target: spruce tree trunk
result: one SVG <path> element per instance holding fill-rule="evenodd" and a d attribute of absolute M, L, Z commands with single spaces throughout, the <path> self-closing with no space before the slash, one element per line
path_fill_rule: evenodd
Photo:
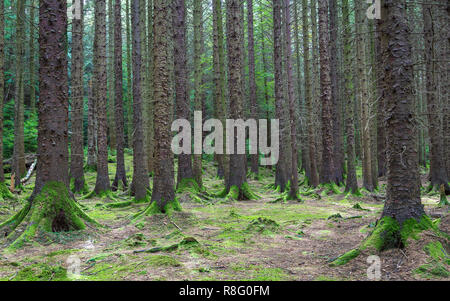
<path fill-rule="evenodd" d="M 107 116 L 109 139 L 109 145 L 110 149 L 116 149 L 116 129 L 114 117 L 115 99 L 115 85 L 114 62 L 115 61 L 114 54 L 114 25 L 115 21 L 114 19 L 113 0 L 108 0 L 108 39 L 107 72 L 107 76 L 108 80 L 107 85 L 108 93 L 107 103 L 108 105 Z"/>
<path fill-rule="evenodd" d="M 96 101 L 95 92 L 93 86 L 93 79 L 91 78 L 88 85 L 88 119 L 87 138 L 88 145 L 87 168 L 89 170 L 97 170 L 97 150 L 96 127 Z M 96 44 L 94 41 L 94 45 Z"/>
<path fill-rule="evenodd" d="M 154 94 L 154 116 L 155 138 L 155 166 L 152 199 L 162 213 L 167 212 L 168 206 L 175 202 L 173 159 L 173 154 L 171 150 L 171 119 L 172 105 L 170 79 L 168 60 L 170 56 L 169 51 L 169 36 L 165 34 L 171 19 L 171 4 L 164 0 L 154 0 Z"/>
<path fill-rule="evenodd" d="M 15 65 L 15 91 L 14 96 L 15 102 L 14 131 L 13 164 L 11 174 L 15 176 L 15 187 L 20 187 L 20 178 L 26 171 L 24 145 L 24 79 L 25 41 L 25 31 L 24 24 L 26 16 L 25 15 L 25 0 L 18 0 L 16 4 L 16 27 L 15 42 L 16 40 L 15 53 L 16 58 Z"/>
<path fill-rule="evenodd" d="M 131 193 L 135 198 L 137 200 L 142 200 L 146 198 L 149 185 L 147 166 L 145 163 L 144 137 L 143 124 L 142 103 L 141 92 L 141 78 L 140 74 L 141 70 L 141 38 L 139 22 L 140 24 L 140 12 L 142 8 L 140 5 L 140 0 L 132 0 L 131 5 L 131 12 L 133 49 L 132 53 L 133 69 L 133 127 L 134 131 L 133 140 L 133 177 L 131 187 Z"/>
<path fill-rule="evenodd" d="M 126 55 L 127 77 L 127 100 L 128 104 L 127 109 L 128 107 L 127 114 L 127 144 L 129 148 L 133 148 L 133 101 L 132 96 L 133 92 L 132 75 L 131 77 L 132 72 L 131 53 L 132 43 L 131 39 L 130 18 L 130 0 L 126 0 L 126 40 L 127 44 Z"/>
<path fill-rule="evenodd" d="M 240 0 L 226 0 L 227 10 L 227 19 L 226 23 L 227 31 L 227 43 L 228 65 L 228 83 L 229 105 L 230 110 L 229 115 L 229 119 L 244 119 L 244 113 L 243 106 L 242 75 L 241 68 L 242 58 L 241 41 L 242 27 Z M 234 139 L 235 149 L 234 154 L 230 154 L 229 171 L 229 177 L 226 186 L 227 193 L 235 186 L 238 190 L 238 199 L 245 199 L 242 187 L 246 180 L 246 171 L 245 167 L 246 155 L 236 154 L 236 148 L 237 140 L 235 135 Z"/>
<path fill-rule="evenodd" d="M 85 187 L 85 183 L 83 167 L 84 163 L 83 130 L 84 95 L 83 72 L 83 27 L 84 23 L 83 20 L 84 16 L 83 11 L 83 1 L 80 1 L 80 18 L 74 18 L 72 21 L 72 101 L 72 125 L 71 148 L 70 176 L 74 181 L 73 192 L 79 192 L 83 191 Z"/>
<path fill-rule="evenodd" d="M 431 1 L 427 1 L 423 4 L 424 38 L 425 49 L 424 53 L 426 66 L 426 93 L 427 105 L 428 129 L 430 140 L 430 188 L 434 188 L 439 189 L 440 185 L 444 184 L 447 191 L 450 191 L 448 184 L 448 180 L 446 168 L 446 160 L 444 157 L 442 127 L 440 119 L 441 111 L 439 107 L 438 94 L 438 66 L 436 62 L 437 57 L 435 57 L 437 36 L 434 34 L 438 30 L 436 22 L 437 16 L 433 14 L 433 7 Z"/>
<path fill-rule="evenodd" d="M 319 34 L 320 56 L 320 74 L 321 92 L 322 114 L 322 140 L 323 146 L 321 183 L 338 183 L 338 180 L 335 176 L 334 151 L 333 153 L 334 147 L 332 105 L 332 93 L 330 73 L 330 58 L 329 47 L 328 4 L 328 0 L 319 0 Z"/>
<path fill-rule="evenodd" d="M 203 54 L 202 49 L 202 29 L 203 7 L 202 0 L 194 0 L 193 16 L 194 38 L 194 99 L 194 111 L 203 111 L 202 104 L 202 96 L 203 92 L 202 83 L 203 72 L 202 67 L 202 58 Z M 193 169 L 194 177 L 199 187 L 203 187 L 202 178 L 202 154 L 193 154 Z"/>
<path fill-rule="evenodd" d="M 306 159 L 310 167 L 310 175 L 309 184 L 316 188 L 319 183 L 316 158 L 316 146 L 314 138 L 314 115 L 313 110 L 314 106 L 311 75 L 310 61 L 310 42 L 309 37 L 310 35 L 308 15 L 308 0 L 303 0 L 302 4 L 303 42 L 304 61 L 305 91 L 305 100 L 307 108 L 307 135 L 308 151 L 309 157 Z"/>
<path fill-rule="evenodd" d="M 147 121 L 146 130 L 145 130 L 147 142 L 146 148 L 147 152 L 148 172 L 151 173 L 154 168 L 154 131 L 153 108 L 153 101 L 154 97 L 153 86 L 153 68 L 152 70 L 153 62 L 153 0 L 148 0 L 148 15 L 147 13 L 148 25 L 147 24 L 148 32 L 147 39 L 148 44 L 147 55 L 148 60 L 147 77 L 147 81 L 149 82 L 148 89 L 148 98 L 146 103 L 144 104 L 146 108 L 145 112 Z"/>
<path fill-rule="evenodd" d="M 5 20 L 4 15 L 5 10 L 4 7 L 4 1 L 0 1 L 0 112 L 3 112 L 4 94 L 4 48 L 5 48 L 4 21 Z M 3 114 L 0 114 L 0 183 L 4 183 L 5 179 L 4 177 L 3 158 Z"/>
<path fill-rule="evenodd" d="M 387 172 L 386 200 L 383 211 L 382 217 L 388 216 L 394 218 L 401 224 L 409 218 L 415 218 L 418 222 L 425 213 L 420 198 L 420 182 L 416 140 L 416 120 L 413 116 L 413 73 L 411 57 L 411 47 L 409 41 L 410 32 L 406 18 L 406 6 L 403 1 L 395 0 L 385 0 L 382 15 L 383 19 L 382 38 L 386 40 L 386 59 L 382 62 L 385 72 L 385 80 L 388 84 L 385 91 L 385 108 L 386 116 L 384 125 L 386 130 Z"/>
<path fill-rule="evenodd" d="M 108 171 L 108 156 L 107 133 L 107 112 L 106 97 L 107 93 L 106 46 L 106 0 L 99 0 L 95 2 L 95 16 L 96 20 L 95 25 L 97 54 L 94 76 L 95 74 L 95 79 L 96 115 L 98 123 L 97 126 L 97 173 L 96 184 L 94 190 L 96 194 L 99 194 L 110 190 L 110 183 Z"/>
<path fill-rule="evenodd" d="M 282 132 L 286 128 L 285 125 L 286 122 L 283 117 L 284 97 L 283 87 L 282 54 L 282 23 L 281 16 L 282 0 L 273 0 L 273 21 L 274 51 L 273 55 L 274 61 L 274 79 L 275 87 L 274 85 L 275 103 L 275 117 L 280 120 L 280 133 L 279 137 L 280 141 L 285 141 L 284 137 L 286 134 Z M 275 185 L 276 188 L 280 187 L 280 192 L 284 192 L 288 181 L 287 172 L 286 159 L 285 157 L 287 153 L 285 144 L 281 143 L 280 146 L 278 163 L 276 164 Z"/>
<path fill-rule="evenodd" d="M 297 127 L 295 109 L 294 88 L 292 66 L 292 53 L 291 30 L 290 4 L 290 0 L 284 0 L 283 9 L 285 37 L 285 45 L 284 49 L 285 57 L 285 71 L 287 75 L 287 91 L 289 110 L 290 133 L 291 151 L 291 167 L 290 165 L 291 172 L 289 198 L 292 199 L 297 199 L 298 189 L 298 164 L 297 141 Z"/>
<path fill-rule="evenodd" d="M 344 63 L 345 69 L 344 68 L 345 80 L 345 99 L 347 99 L 347 103 L 345 107 L 346 117 L 346 123 L 347 147 L 346 151 L 347 155 L 347 174 L 345 191 L 350 192 L 355 194 L 358 193 L 358 188 L 355 164 L 356 159 L 355 156 L 355 148 L 354 144 L 355 140 L 354 129 L 354 94 L 353 83 L 352 56 L 351 30 L 350 25 L 350 13 L 348 0 L 343 0 L 342 7 L 342 11 L 344 31 L 343 39 L 344 51 Z"/>
<path fill-rule="evenodd" d="M 254 30 L 253 26 L 254 21 L 253 10 L 253 0 L 247 0 L 247 13 L 248 19 L 247 23 L 248 29 L 248 43 L 249 77 L 249 95 L 251 110 L 251 117 L 256 120 L 258 119 L 258 113 L 257 92 L 255 72 L 255 58 L 254 35 Z M 250 155 L 251 159 L 251 172 L 256 175 L 258 174 L 259 165 L 258 154 Z"/>
<path fill-rule="evenodd" d="M 35 77 L 35 20 L 35 0 L 30 0 L 29 12 L 29 35 L 30 33 L 29 42 L 29 68 L 30 100 L 30 110 L 35 111 L 36 100 Z"/>
<path fill-rule="evenodd" d="M 384 114 L 384 92 L 386 83 L 384 77 L 384 71 L 382 68 L 382 64 L 378 63 L 383 61 L 383 57 L 386 47 L 385 42 L 387 41 L 382 40 L 381 29 L 381 21 L 377 19 L 375 32 L 376 54 L 376 72 L 377 82 L 376 80 L 378 101 L 377 108 L 377 150 L 378 172 L 378 177 L 382 177 L 386 175 L 386 143 L 385 130 L 383 126 Z"/>
<path fill-rule="evenodd" d="M 188 96 L 188 86 L 187 63 L 187 52 L 186 29 L 186 7 L 185 0 L 175 0 L 174 3 L 173 16 L 174 40 L 175 44 L 174 51 L 175 86 L 176 94 L 176 115 L 178 119 L 183 119 L 190 120 L 190 104 Z M 178 165 L 177 185 L 178 187 L 183 180 L 193 179 L 192 158 L 191 154 L 180 154 L 178 157 Z M 192 147 L 189 144 L 189 149 Z"/>
<path fill-rule="evenodd" d="M 121 11 L 121 0 L 115 0 L 114 13 L 115 24 L 114 33 L 114 59 L 115 73 L 114 71 L 115 79 L 114 81 L 115 85 L 115 119 L 114 117 L 116 128 L 116 149 L 117 153 L 116 158 L 116 174 L 112 186 L 113 190 L 117 190 L 121 181 L 124 189 L 128 186 L 126 175 L 124 159 L 124 121 L 123 98 L 123 75 L 122 52 L 122 27 L 121 22 L 122 18 Z"/>

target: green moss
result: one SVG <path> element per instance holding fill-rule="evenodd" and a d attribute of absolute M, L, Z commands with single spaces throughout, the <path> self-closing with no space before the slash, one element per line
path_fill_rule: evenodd
<path fill-rule="evenodd" d="M 61 255 L 65 255 L 75 253 L 80 251 L 80 249 L 66 249 L 64 250 L 60 250 L 51 252 L 47 254 L 47 257 L 53 257 Z"/>
<path fill-rule="evenodd" d="M 8 187 L 7 187 L 5 182 L 0 182 L 0 201 L 7 199 L 15 199 L 15 197 L 11 192 Z"/>
<path fill-rule="evenodd" d="M 354 209 L 366 211 L 371 211 L 368 209 L 362 208 L 360 204 L 358 203 L 357 203 L 351 207 Z"/>
<path fill-rule="evenodd" d="M 180 181 L 177 186 L 177 193 L 181 193 L 185 191 L 188 191 L 194 193 L 198 193 L 203 191 L 203 190 L 198 184 L 195 179 L 189 178 L 185 178 Z"/>
<path fill-rule="evenodd" d="M 428 244 L 424 247 L 424 251 L 431 257 L 435 260 L 438 261 L 443 260 L 448 264 L 450 265 L 450 258 L 446 251 L 442 245 L 439 241 L 435 241 L 437 242 L 432 242 Z"/>
<path fill-rule="evenodd" d="M 450 277 L 450 273 L 447 268 L 438 262 L 431 262 L 433 263 L 423 265 L 418 268 L 413 273 L 417 274 L 423 278 L 428 278 L 426 279 L 435 278 L 446 278 Z"/>
<path fill-rule="evenodd" d="M 329 264 L 333 267 L 338 266 L 344 265 L 347 263 L 351 260 L 355 258 L 360 255 L 360 250 L 358 249 L 353 249 L 340 256 Z"/>
<path fill-rule="evenodd" d="M 133 221 L 137 221 L 138 220 L 144 216 L 149 216 L 157 214 L 165 214 L 170 215 L 175 211 L 182 211 L 182 208 L 178 200 L 175 198 L 174 200 L 167 202 L 162 210 L 161 209 L 158 205 L 157 202 L 153 201 L 148 205 L 146 209 L 145 209 L 139 213 L 138 213 L 133 217 Z"/>
<path fill-rule="evenodd" d="M 263 217 L 258 217 L 250 222 L 246 229 L 248 231 L 252 231 L 262 233 L 268 233 L 277 232 L 280 227 L 278 223 L 273 220 Z"/>
<path fill-rule="evenodd" d="M 33 264 L 24 268 L 20 270 L 14 278 L 12 278 L 12 281 L 66 281 L 71 280 L 67 276 L 67 272 L 65 268 L 61 267 L 60 265 L 54 266 L 46 265 L 48 264 L 39 263 L 37 264 Z"/>
<path fill-rule="evenodd" d="M 174 258 L 170 256 L 164 255 L 152 255 L 144 258 L 149 265 L 157 267 L 178 267 L 182 265 L 179 261 Z"/>

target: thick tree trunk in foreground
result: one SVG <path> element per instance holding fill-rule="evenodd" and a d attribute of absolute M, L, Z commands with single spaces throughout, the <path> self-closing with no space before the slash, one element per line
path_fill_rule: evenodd
<path fill-rule="evenodd" d="M 110 190 L 110 182 L 108 172 L 108 156 L 107 133 L 107 113 L 106 96 L 107 92 L 106 63 L 106 4 L 105 0 L 97 0 L 95 3 L 95 16 L 96 20 L 95 25 L 95 36 L 97 51 L 96 66 L 94 66 L 95 83 L 96 111 L 96 115 L 98 123 L 97 130 L 97 173 L 96 184 L 94 190 L 96 194 L 99 194 Z"/>
<path fill-rule="evenodd" d="M 417 126 L 413 108 L 413 75 L 409 37 L 410 32 L 406 18 L 406 6 L 403 1 L 385 0 L 384 7 L 386 13 L 383 17 L 384 25 L 382 29 L 382 39 L 386 39 L 387 43 L 386 55 L 383 61 L 386 82 L 390 83 L 385 90 L 385 124 L 387 143 L 387 177 L 386 200 L 382 215 L 394 218 L 401 224 L 406 220 L 412 218 L 419 220 L 425 213 L 420 198 L 420 179 L 419 175 L 417 147 L 415 139 Z"/>
<path fill-rule="evenodd" d="M 319 0 L 319 34 L 320 56 L 320 74 L 321 92 L 322 114 L 322 140 L 323 144 L 322 167 L 321 183 L 338 183 L 338 180 L 335 176 L 334 167 L 335 169 L 334 160 L 333 126 L 332 105 L 332 94 L 330 72 L 330 56 L 328 44 L 329 44 L 328 8 L 328 0 Z"/>
<path fill-rule="evenodd" d="M 123 77 L 122 54 L 122 47 L 121 4 L 121 0 L 115 0 L 114 13 L 115 22 L 114 35 L 114 47 L 115 85 L 115 111 L 116 135 L 115 133 L 116 141 L 116 173 L 114 181 L 112 185 L 113 190 L 117 190 L 120 182 L 122 182 L 124 190 L 128 185 L 126 175 L 124 159 L 124 146 L 125 142 L 124 137 L 124 121 L 123 98 Z"/>
<path fill-rule="evenodd" d="M 131 193 L 135 198 L 137 200 L 142 200 L 146 198 L 149 185 L 147 166 L 145 163 L 144 140 L 143 122 L 140 73 L 141 71 L 141 46 L 139 21 L 140 19 L 140 0 L 132 0 L 131 4 L 132 38 L 133 44 L 132 53 L 133 75 L 133 126 L 134 130 L 133 141 L 133 177 L 131 187 Z"/>
<path fill-rule="evenodd" d="M 176 209 L 176 205 L 174 185 L 173 154 L 171 150 L 171 122 L 172 118 L 171 114 L 172 110 L 171 89 L 169 76 L 169 37 L 166 33 L 171 17 L 171 4 L 164 0 L 154 0 L 154 77 L 154 93 L 155 98 L 154 111 L 155 143 L 155 165 L 154 180 L 152 195 L 152 202 L 156 204 L 159 210 L 164 213 L 170 210 L 169 207 Z"/>
<path fill-rule="evenodd" d="M 377 151 L 378 173 L 378 177 L 386 176 L 386 143 L 385 130 L 383 125 L 384 119 L 384 92 L 386 83 L 384 79 L 384 71 L 381 64 L 377 63 L 376 72 L 376 81 L 378 102 L 377 107 Z M 377 19 L 376 24 L 376 42 L 376 62 L 382 62 L 384 53 L 386 46 L 384 41 L 381 36 L 381 21 Z"/>
<path fill-rule="evenodd" d="M 72 125 L 71 148 L 70 175 L 74 182 L 73 192 L 80 192 L 84 190 L 85 186 L 84 171 L 83 172 L 84 165 L 83 130 L 84 95 L 83 74 L 83 8 L 83 1 L 80 1 L 80 18 L 74 18 L 72 21 L 72 75 Z"/>
<path fill-rule="evenodd" d="M 0 1 L 0 112 L 3 112 L 4 94 L 4 54 L 5 56 L 4 49 L 5 45 L 4 24 L 4 1 Z M 3 160 L 3 114 L 0 114 L 0 183 L 4 183 L 5 179 L 4 177 Z"/>
<path fill-rule="evenodd" d="M 226 0 L 227 8 L 227 37 L 228 71 L 228 80 L 229 106 L 230 110 L 229 114 L 229 118 L 234 119 L 244 119 L 243 104 L 243 99 L 241 66 L 242 56 L 241 41 L 242 25 L 240 4 L 241 4 L 240 0 Z M 236 154 L 236 148 L 237 140 L 235 134 L 234 138 L 235 150 L 234 154 L 230 155 L 229 178 L 226 184 L 226 189 L 228 193 L 234 186 L 239 190 L 237 199 L 244 199 L 245 197 L 242 188 L 243 184 L 246 183 L 246 174 L 245 165 L 246 155 Z M 234 134 L 238 131 L 234 130 Z"/>

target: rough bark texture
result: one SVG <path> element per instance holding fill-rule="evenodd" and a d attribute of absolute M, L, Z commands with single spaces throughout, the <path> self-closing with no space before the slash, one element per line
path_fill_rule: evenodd
<path fill-rule="evenodd" d="M 31 110 L 34 111 L 36 103 L 35 74 L 35 39 L 36 41 L 35 32 L 35 0 L 30 0 L 29 13 L 29 87 L 30 99 L 29 101 Z"/>
<path fill-rule="evenodd" d="M 319 35 L 320 57 L 320 76 L 321 92 L 322 114 L 322 140 L 323 146 L 321 183 L 338 183 L 334 170 L 335 169 L 334 160 L 333 126 L 332 105 L 333 105 L 331 97 L 332 97 L 330 71 L 329 37 L 328 14 L 328 0 L 319 0 Z"/>
<path fill-rule="evenodd" d="M 297 141 L 297 126 L 295 110 L 294 84 L 292 66 L 292 54 L 291 31 L 291 22 L 289 0 L 284 0 L 283 7 L 285 38 L 285 45 L 284 49 L 285 57 L 285 70 L 287 77 L 287 91 L 289 110 L 290 131 L 291 153 L 291 182 L 289 194 L 289 198 L 295 199 L 297 198 L 298 190 L 298 164 Z"/>
<path fill-rule="evenodd" d="M 203 72 L 202 67 L 202 58 L 203 54 L 202 41 L 203 24 L 202 20 L 203 12 L 203 7 L 202 0 L 194 0 L 193 16 L 194 36 L 194 104 L 195 111 L 202 111 L 202 96 L 203 92 L 202 83 Z M 202 162 L 201 160 L 202 156 L 198 154 L 193 154 L 193 167 L 194 177 L 199 187 L 202 187 Z"/>
<path fill-rule="evenodd" d="M 125 142 L 124 137 L 124 121 L 123 98 L 123 80 L 122 47 L 121 4 L 121 0 L 115 0 L 114 13 L 115 24 L 114 33 L 114 50 L 115 82 L 115 115 L 116 135 L 115 133 L 116 141 L 116 173 L 114 181 L 112 185 L 113 190 L 117 190 L 120 182 L 122 182 L 124 190 L 128 185 L 126 175 L 124 159 L 124 146 Z"/>
<path fill-rule="evenodd" d="M 175 200 L 174 183 L 173 156 L 171 149 L 171 138 L 170 125 L 172 118 L 171 114 L 172 101 L 170 98 L 171 92 L 171 88 L 169 80 L 169 37 L 165 32 L 169 25 L 171 14 L 171 4 L 164 0 L 154 0 L 154 91 L 155 95 L 154 114 L 155 140 L 155 161 L 154 182 L 152 194 L 152 202 L 155 202 L 163 213 L 167 204 Z"/>
<path fill-rule="evenodd" d="M 384 92 L 386 83 L 384 79 L 384 71 L 381 64 L 377 63 L 376 66 L 376 81 L 378 102 L 377 107 L 377 150 L 378 172 L 378 177 L 386 176 L 386 143 L 385 130 L 383 126 L 384 114 Z M 376 30 L 375 34 L 376 44 L 376 62 L 383 62 L 383 54 L 386 47 L 385 42 L 382 38 L 381 31 L 381 20 L 376 20 Z"/>
<path fill-rule="evenodd" d="M 248 38 L 248 55 L 249 77 L 249 94 L 251 117 L 257 121 L 258 115 L 258 109 L 255 72 L 255 57 L 254 36 L 254 32 L 253 25 L 254 21 L 253 10 L 253 0 L 247 0 L 247 12 L 248 20 L 247 18 Z M 251 172 L 258 175 L 258 170 L 259 166 L 258 161 L 258 154 L 249 156 L 251 157 Z"/>
<path fill-rule="evenodd" d="M 83 1 L 80 1 L 80 18 L 73 18 L 72 23 L 72 105 L 71 109 L 72 117 L 71 153 L 70 170 L 70 177 L 74 179 L 74 183 L 73 192 L 81 192 L 85 187 L 85 183 L 83 167 L 84 163 L 83 130 L 84 87 L 83 82 L 83 41 Z"/>
<path fill-rule="evenodd" d="M 176 94 L 176 115 L 178 119 L 183 119 L 190 120 L 190 107 L 188 95 L 187 56 L 186 27 L 186 7 L 185 0 L 175 0 L 174 3 L 173 17 L 174 39 L 175 44 L 174 51 L 175 86 Z M 192 158 L 191 154 L 180 154 L 178 157 L 178 166 L 177 185 L 179 185 L 183 179 L 193 179 Z"/>
<path fill-rule="evenodd" d="M 146 108 L 145 112 L 147 121 L 145 133 L 146 133 L 146 145 L 148 168 L 148 172 L 151 173 L 154 168 L 154 131 L 153 108 L 153 101 L 154 97 L 153 86 L 153 68 L 152 70 L 153 62 L 153 0 L 148 0 L 147 6 L 148 8 L 148 12 L 147 16 L 148 20 L 148 26 L 147 24 L 148 33 L 147 38 L 148 40 L 147 59 L 148 57 L 147 80 L 149 82 L 148 91 L 148 98 L 144 105 Z"/>
<path fill-rule="evenodd" d="M 352 48 L 351 37 L 350 16 L 348 0 L 343 0 L 342 6 L 342 10 L 344 30 L 343 40 L 344 48 L 344 62 L 345 70 L 344 68 L 345 80 L 345 99 L 347 99 L 347 103 L 345 107 L 346 111 L 346 122 L 347 147 L 346 151 L 347 157 L 347 174 L 345 192 L 358 193 L 358 188 L 355 164 L 356 159 L 355 156 L 355 149 L 354 144 L 355 140 L 354 129 L 354 96 L 352 66 L 351 62 Z"/>
<path fill-rule="evenodd" d="M 88 141 L 87 169 L 96 170 L 97 162 L 96 131 L 96 99 L 94 90 L 93 85 L 93 79 L 90 79 L 88 87 L 88 126 L 87 130 Z"/>
<path fill-rule="evenodd" d="M 94 66 L 95 84 L 96 109 L 97 125 L 97 173 L 96 184 L 94 190 L 97 194 L 110 190 L 110 182 L 108 172 L 108 156 L 107 133 L 107 111 L 106 98 L 107 92 L 106 61 L 106 4 L 105 0 L 99 0 L 95 2 L 95 16 L 96 20 L 95 25 L 95 36 L 97 51 L 96 66 Z"/>
<path fill-rule="evenodd" d="M 331 56 L 330 61 L 330 70 L 332 93 L 331 97 L 332 101 L 333 129 L 333 133 L 334 175 L 335 180 L 338 184 L 343 182 L 344 177 L 343 176 L 344 172 L 343 168 L 344 164 L 343 137 L 341 127 L 342 127 L 341 116 L 341 102 L 340 93 L 338 60 L 339 56 L 338 47 L 338 33 L 340 32 L 338 20 L 337 0 L 329 0 L 329 10 L 330 44 L 330 52 Z"/>
<path fill-rule="evenodd" d="M 149 183 L 147 168 L 145 162 L 144 141 L 143 122 L 140 74 L 141 70 L 141 45 L 139 21 L 140 19 L 140 0 L 132 0 L 131 5 L 132 33 L 133 49 L 132 53 L 133 75 L 133 126 L 134 130 L 133 141 L 133 176 L 131 188 L 131 194 L 134 195 L 136 200 L 142 200 L 146 198 L 147 194 L 147 190 Z"/>
<path fill-rule="evenodd" d="M 16 6 L 16 29 L 15 42 L 16 40 L 15 53 L 16 58 L 15 65 L 15 88 L 14 99 L 15 103 L 14 132 L 13 161 L 12 171 L 11 174 L 14 174 L 16 178 L 20 177 L 26 172 L 24 146 L 24 71 L 25 49 L 24 45 L 25 43 L 25 30 L 24 26 L 25 18 L 25 0 L 18 0 Z M 20 181 L 16 181 L 15 184 L 16 187 L 20 186 Z"/>
<path fill-rule="evenodd" d="M 243 99 L 241 71 L 242 54 L 241 43 L 242 24 L 241 15 L 240 0 L 227 0 L 227 19 L 226 23 L 227 31 L 227 43 L 228 65 L 228 82 L 229 104 L 230 111 L 229 114 L 229 118 L 234 119 L 244 119 L 243 104 Z M 230 187 L 236 186 L 239 190 L 239 199 L 243 199 L 242 186 L 246 181 L 245 155 L 234 154 L 230 155 L 229 176 L 228 181 L 226 184 L 227 191 L 230 191 Z M 236 135 L 235 134 L 235 150 L 237 142 Z"/>
<path fill-rule="evenodd" d="M 213 0 L 213 58 L 214 80 L 214 95 L 215 117 L 225 124 L 227 114 L 226 91 L 225 57 L 224 48 L 223 28 L 222 11 L 222 0 Z M 217 156 L 218 164 L 218 169 L 217 176 L 221 178 L 225 177 L 228 169 L 227 160 L 227 156 L 218 154 Z M 224 138 L 225 136 L 225 127 L 224 129 Z"/>
<path fill-rule="evenodd" d="M 38 106 L 38 114 L 39 124 L 38 129 L 37 150 L 38 160 L 36 170 L 36 179 L 33 196 L 39 194 L 46 183 L 51 181 L 62 182 L 69 189 L 68 164 L 68 89 L 66 44 L 67 24 L 67 6 L 65 1 L 51 0 L 41 0 L 39 12 L 39 45 L 40 49 L 39 60 L 39 84 L 40 98 Z"/>
<path fill-rule="evenodd" d="M 125 20 L 126 24 L 126 49 L 127 83 L 127 140 L 127 144 L 129 148 L 133 148 L 133 102 L 132 95 L 133 91 L 132 76 L 131 77 L 132 71 L 131 53 L 132 43 L 131 39 L 130 10 L 130 0 L 126 0 L 126 16 Z"/>
<path fill-rule="evenodd" d="M 420 183 L 416 138 L 416 120 L 413 113 L 413 74 L 411 56 L 411 49 L 408 38 L 410 32 L 406 19 L 406 6 L 404 1 L 394 0 L 385 0 L 383 6 L 383 19 L 382 38 L 386 38 L 387 46 L 385 59 L 382 63 L 384 67 L 386 82 L 390 83 L 387 87 L 385 93 L 385 124 L 387 143 L 387 177 L 386 200 L 383 211 L 382 216 L 389 216 L 397 220 L 400 224 L 410 218 L 420 219 L 425 213 L 420 198 Z"/>
<path fill-rule="evenodd" d="M 108 0 L 108 37 L 107 72 L 108 81 L 107 84 L 107 91 L 108 95 L 107 100 L 107 116 L 109 139 L 109 145 L 110 149 L 116 149 L 116 129 L 114 117 L 115 97 L 115 81 L 114 60 L 115 62 L 114 53 L 114 24 L 115 22 L 114 17 L 113 0 Z"/>
<path fill-rule="evenodd" d="M 439 77 L 435 53 L 437 35 L 438 29 L 436 25 L 437 16 L 433 15 L 434 11 L 430 0 L 423 5 L 424 37 L 425 49 L 424 53 L 426 66 L 426 90 L 428 125 L 428 129 L 430 140 L 430 177 L 431 185 L 437 189 L 443 184 L 446 186 L 446 190 L 450 191 L 446 169 L 446 160 L 444 156 L 443 144 L 444 140 L 442 133 L 442 126 L 440 118 L 441 112 L 439 105 L 438 85 L 437 81 Z"/>
<path fill-rule="evenodd" d="M 308 0 L 303 0 L 302 5 L 302 18 L 303 42 L 304 64 L 304 71 L 305 97 L 305 101 L 307 108 L 307 131 L 308 155 L 307 161 L 310 167 L 310 174 L 309 183 L 315 188 L 319 183 L 319 179 L 318 175 L 316 157 L 315 158 L 316 150 L 314 138 L 314 130 L 313 97 L 312 84 L 310 70 L 311 61 L 310 50 L 308 10 L 307 11 L 308 4 Z"/>

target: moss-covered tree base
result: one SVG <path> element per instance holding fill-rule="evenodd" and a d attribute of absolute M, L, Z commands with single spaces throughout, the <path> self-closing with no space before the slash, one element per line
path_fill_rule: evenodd
<path fill-rule="evenodd" d="M 216 195 L 214 196 L 220 198 L 224 198 L 228 201 L 233 201 L 252 200 L 256 200 L 261 198 L 258 194 L 254 193 L 250 188 L 247 182 L 244 182 L 240 188 L 239 187 L 235 185 L 231 186 L 229 191 L 225 188 L 223 191 Z"/>
<path fill-rule="evenodd" d="M 8 242 L 12 242 L 6 250 L 13 251 L 21 247 L 24 243 L 31 242 L 38 231 L 53 232 L 65 232 L 77 230 L 82 230 L 86 228 L 85 221 L 95 225 L 99 225 L 97 222 L 84 213 L 75 200 L 71 198 L 69 192 L 64 183 L 58 182 L 47 182 L 39 194 L 21 210 L 11 218 L 0 225 L 2 236 L 6 238 Z"/>
<path fill-rule="evenodd" d="M 15 197 L 11 192 L 4 182 L 0 182 L 0 201 L 2 201 L 8 199 L 15 199 Z"/>
<path fill-rule="evenodd" d="M 419 222 L 412 218 L 406 221 L 401 225 L 394 219 L 390 217 L 384 217 L 378 221 L 377 225 L 373 231 L 361 244 L 358 248 L 353 249 L 339 257 L 330 263 L 330 266 L 339 266 L 347 263 L 358 256 L 363 251 L 375 254 L 389 249 L 398 248 L 405 248 L 408 244 L 408 239 L 418 239 L 419 235 L 422 231 L 429 230 L 433 232 L 435 236 L 445 238 L 449 236 L 439 230 L 438 228 L 428 216 L 424 215 Z"/>
<path fill-rule="evenodd" d="M 181 181 L 178 185 L 177 190 L 176 192 L 180 194 L 186 193 L 189 194 L 189 197 L 196 202 L 201 203 L 207 203 L 211 201 L 211 194 L 207 192 L 205 188 L 199 186 L 195 179 L 190 178 L 186 178 L 181 180 Z"/>
<path fill-rule="evenodd" d="M 94 190 L 89 193 L 81 197 L 82 200 L 89 199 L 95 197 L 101 198 L 102 199 L 106 199 L 106 198 L 111 200 L 117 202 L 118 200 L 114 194 L 111 190 L 105 191 L 101 191 L 100 193 L 96 193 L 95 190 Z"/>
<path fill-rule="evenodd" d="M 133 222 L 136 222 L 146 216 L 151 216 L 157 214 L 166 214 L 170 216 L 174 211 L 179 211 L 183 210 L 178 200 L 174 198 L 174 200 L 167 202 L 165 206 L 161 209 L 158 205 L 157 202 L 153 201 L 142 211 L 133 216 L 132 219 Z"/>
<path fill-rule="evenodd" d="M 333 194 L 340 194 L 342 193 L 339 188 L 335 183 L 325 183 L 320 185 L 319 184 L 319 188 L 323 188 L 325 193 L 328 195 Z"/>
<path fill-rule="evenodd" d="M 70 183 L 70 190 L 74 193 L 81 194 L 81 195 L 89 193 L 89 188 L 86 182 L 85 180 L 83 185 L 82 189 L 81 189 L 77 191 L 75 189 L 75 179 L 73 178 L 71 178 Z"/>

